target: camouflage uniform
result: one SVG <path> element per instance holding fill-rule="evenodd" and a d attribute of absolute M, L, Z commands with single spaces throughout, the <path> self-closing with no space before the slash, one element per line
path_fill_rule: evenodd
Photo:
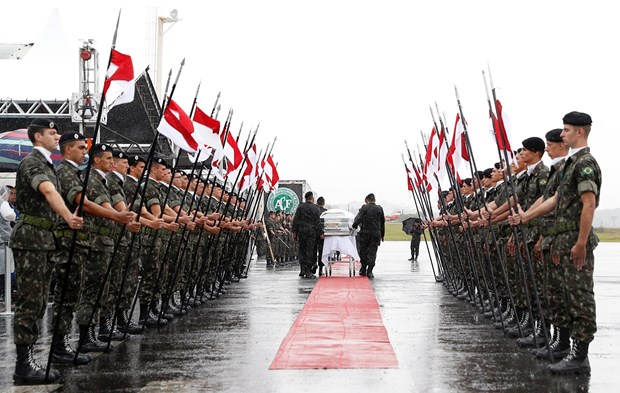
<path fill-rule="evenodd" d="M 292 231 L 297 237 L 299 244 L 299 261 L 302 274 L 309 276 L 312 274 L 312 268 L 316 265 L 317 245 L 317 240 L 323 233 L 323 226 L 320 219 L 320 210 L 313 202 L 304 202 L 298 206 L 292 224 Z"/>
<path fill-rule="evenodd" d="M 109 279 L 104 283 L 106 272 L 114 249 L 115 239 L 118 234 L 118 227 L 113 221 L 97 217 L 93 217 L 91 229 L 91 251 L 85 265 L 82 280 L 82 290 L 78 307 L 76 313 L 76 319 L 79 325 L 84 326 L 94 324 L 99 320 L 98 316 L 99 312 L 94 309 L 102 285 L 104 285 L 103 293 L 100 300 L 101 309 L 106 317 L 111 314 L 110 305 L 108 301 Z M 97 169 L 92 168 L 90 172 L 86 192 L 88 199 L 93 202 L 100 205 L 106 202 L 112 204 L 112 199 L 104 177 Z M 90 321 L 92 315 L 94 319 Z"/>
<path fill-rule="evenodd" d="M 565 313 L 569 322 L 571 337 L 579 342 L 586 343 L 591 342 L 597 329 L 596 320 L 596 311 L 593 287 L 594 256 L 593 251 L 599 242 L 591 227 L 586 247 L 586 256 L 585 263 L 581 271 L 577 271 L 570 257 L 571 249 L 575 244 L 578 237 L 582 206 L 581 199 L 581 194 L 585 192 L 591 192 L 595 194 L 597 207 L 599 202 L 602 174 L 598 163 L 590 153 L 590 149 L 586 147 L 567 158 L 557 192 L 557 202 L 554 214 L 556 218 L 555 228 L 557 235 L 551 250 L 551 254 L 559 255 L 564 294 Z"/>
<path fill-rule="evenodd" d="M 10 238 L 9 247 L 13 250 L 15 264 L 16 284 L 19 291 L 19 297 L 16 303 L 13 325 L 15 345 L 29 345 L 35 343 L 39 336 L 39 321 L 43 318 L 47 304 L 49 288 L 53 266 L 51 254 L 56 248 L 56 241 L 52 230 L 58 218 L 56 214 L 48 204 L 46 198 L 37 190 L 42 182 L 49 181 L 58 189 L 57 177 L 53 166 L 38 149 L 33 148 L 32 152 L 21 161 L 16 174 L 16 187 L 17 195 L 16 208 L 21 212 Z"/>
<path fill-rule="evenodd" d="M 141 239 L 140 233 L 137 234 L 126 232 L 129 243 L 124 248 L 122 241 L 118 254 L 122 256 L 123 266 L 127 260 L 128 247 L 133 238 L 133 243 L 131 251 L 131 255 L 126 276 L 126 281 L 120 305 L 120 309 L 130 309 L 131 304 L 137 289 L 138 279 L 141 263 L 140 259 Z M 138 180 L 131 176 L 127 175 L 122 183 L 122 187 L 126 198 L 126 202 L 128 206 L 133 202 L 131 206 L 133 212 L 139 215 L 140 211 L 138 209 L 141 203 L 140 193 L 136 192 L 138 189 Z M 135 201 L 131 200 L 135 197 Z"/>
<path fill-rule="evenodd" d="M 140 304 L 146 304 L 157 301 L 160 295 L 159 288 L 156 288 L 159 270 L 159 265 L 162 252 L 162 242 L 159 237 L 159 232 L 168 232 L 144 227 L 143 231 L 141 255 L 142 271 L 142 284 L 140 287 Z M 155 205 L 159 205 L 163 211 L 164 206 L 154 179 L 148 179 L 144 196 L 144 206 L 152 212 L 151 208 Z"/>
<path fill-rule="evenodd" d="M 54 326 L 56 322 L 56 318 L 60 317 L 57 334 L 64 335 L 70 333 L 74 314 L 79 300 L 83 270 L 90 251 L 89 223 L 91 222 L 90 216 L 85 215 L 83 228 L 78 233 L 72 258 L 69 277 L 66 277 L 68 266 L 68 260 L 74 231 L 71 230 L 64 220 L 60 221 L 54 232 L 59 242 L 59 248 L 52 254 L 52 259 L 55 263 L 57 282 L 54 294 L 55 301 L 53 306 Z M 74 200 L 78 194 L 83 192 L 83 183 L 80 177 L 81 172 L 75 164 L 63 158 L 55 170 L 60 184 L 60 192 L 69 210 L 74 212 L 77 207 Z M 61 310 L 59 307 L 63 289 L 66 285 Z"/>

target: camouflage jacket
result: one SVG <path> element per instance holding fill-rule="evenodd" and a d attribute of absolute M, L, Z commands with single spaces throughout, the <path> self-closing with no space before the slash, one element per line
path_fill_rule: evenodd
<path fill-rule="evenodd" d="M 566 160 L 563 159 L 551 166 L 548 179 L 547 184 L 543 193 L 543 200 L 549 199 L 551 197 L 556 193 L 562 171 Z M 549 227 L 554 224 L 555 218 L 553 212 L 552 212 L 540 218 L 540 222 L 541 228 Z M 545 235 L 541 242 L 541 249 L 545 250 L 549 249 L 555 238 L 555 235 Z"/>
<path fill-rule="evenodd" d="M 81 178 L 81 170 L 72 163 L 65 159 L 63 159 L 56 168 L 56 172 L 59 184 L 59 191 L 63 198 L 67 207 L 72 212 L 76 210 L 77 206 L 75 199 L 78 194 L 82 193 L 83 189 L 83 182 Z M 89 233 L 92 222 L 92 216 L 84 213 L 84 226 L 79 232 L 76 244 L 85 248 L 90 248 L 90 238 Z M 57 236 L 60 244 L 67 248 L 71 247 L 72 231 L 64 220 L 60 220 L 56 228 Z M 59 236 L 58 232 L 62 233 Z"/>
<path fill-rule="evenodd" d="M 60 219 L 50 206 L 45 197 L 37 190 L 42 182 L 50 181 L 58 190 L 59 186 L 53 165 L 49 163 L 42 153 L 33 148 L 32 152 L 20 162 L 16 176 L 16 190 L 17 196 L 16 207 L 21 214 L 11 234 L 9 247 L 22 250 L 56 250 L 55 238 L 51 227 L 47 229 L 37 225 L 24 222 L 27 216 L 35 217 L 43 222 L 55 225 Z"/>
<path fill-rule="evenodd" d="M 596 207 L 599 204 L 602 175 L 600 168 L 595 158 L 591 155 L 589 147 L 585 147 L 572 156 L 567 157 L 557 190 L 557 201 L 554 213 L 556 218 L 556 225 L 559 223 L 575 223 L 576 229 L 557 234 L 554 244 L 555 251 L 560 254 L 568 253 L 577 240 L 579 232 L 579 224 L 582 209 L 581 194 L 585 192 L 590 192 L 594 193 L 596 200 Z M 598 239 L 591 227 L 587 244 L 590 249 L 594 249 L 598 243 Z"/>
<path fill-rule="evenodd" d="M 323 233 L 323 225 L 320 219 L 320 209 L 313 203 L 309 202 L 301 203 L 296 210 L 292 224 L 292 232 L 299 236 L 306 236 L 310 237 L 313 236 L 317 237 Z"/>
<path fill-rule="evenodd" d="M 543 194 L 548 182 L 549 168 L 540 161 L 533 170 L 531 174 L 527 175 L 523 185 L 523 194 L 520 198 L 520 205 L 525 210 L 529 209 Z M 539 221 L 535 221 L 524 227 L 524 233 L 527 243 L 536 242 L 540 235 L 540 230 Z"/>
<path fill-rule="evenodd" d="M 93 225 L 91 233 L 91 249 L 94 251 L 99 251 L 112 252 L 115 244 L 116 235 L 108 235 L 97 232 L 104 228 L 104 230 L 115 230 L 119 227 L 111 220 L 98 217 L 93 217 Z M 88 199 L 97 204 L 101 205 L 107 202 L 112 206 L 112 198 L 105 179 L 96 169 L 92 168 L 89 175 L 86 191 Z"/>

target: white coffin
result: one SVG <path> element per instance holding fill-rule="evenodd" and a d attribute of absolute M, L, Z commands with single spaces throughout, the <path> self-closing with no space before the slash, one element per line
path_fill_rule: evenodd
<path fill-rule="evenodd" d="M 321 220 L 324 225 L 324 236 L 349 236 L 351 233 L 353 221 L 355 216 L 350 212 L 338 209 L 329 209 L 321 214 Z"/>

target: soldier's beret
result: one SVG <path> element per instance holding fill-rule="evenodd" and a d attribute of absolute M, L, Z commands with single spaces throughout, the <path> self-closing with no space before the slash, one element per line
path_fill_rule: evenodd
<path fill-rule="evenodd" d="M 54 122 L 48 119 L 38 118 L 34 119 L 33 119 L 29 126 L 29 128 L 43 129 L 56 129 L 58 132 L 58 125 Z"/>
<path fill-rule="evenodd" d="M 113 152 L 113 156 L 114 158 L 123 159 L 128 159 L 128 155 L 125 153 L 119 150 L 114 150 Z"/>
<path fill-rule="evenodd" d="M 592 120 L 589 114 L 580 112 L 574 111 L 567 114 L 563 117 L 563 124 L 567 124 L 577 126 L 592 125 Z"/>
<path fill-rule="evenodd" d="M 135 166 L 138 162 L 146 163 L 145 159 L 138 155 L 132 155 L 128 157 L 128 162 L 130 166 Z"/>
<path fill-rule="evenodd" d="M 90 155 L 94 157 L 96 155 L 105 152 L 109 152 L 113 154 L 114 152 L 113 148 L 109 145 L 105 144 L 95 144 L 91 147 L 90 151 Z"/>
<path fill-rule="evenodd" d="M 153 162 L 157 164 L 162 165 L 166 167 L 168 167 L 168 165 L 165 159 L 163 158 L 156 158 Z"/>
<path fill-rule="evenodd" d="M 536 152 L 543 152 L 545 149 L 545 143 L 541 138 L 537 137 L 532 137 L 525 139 L 522 143 L 523 147 L 527 149 L 528 150 Z"/>
<path fill-rule="evenodd" d="M 494 164 L 494 168 L 499 170 L 500 168 L 501 170 L 501 163 L 499 162 L 497 162 Z"/>
<path fill-rule="evenodd" d="M 548 142 L 563 142 L 563 140 L 561 136 L 561 132 L 564 130 L 557 128 L 559 129 L 554 129 L 546 133 L 545 137 Z"/>
<path fill-rule="evenodd" d="M 493 168 L 488 168 L 483 171 L 483 177 L 486 178 L 491 178 L 492 176 Z"/>
<path fill-rule="evenodd" d="M 70 133 L 65 133 L 61 135 L 59 142 L 60 147 L 61 146 L 66 143 L 72 142 L 80 140 L 84 140 L 86 139 L 84 135 L 76 132 L 68 132 Z"/>
<path fill-rule="evenodd" d="M 473 185 L 472 184 L 472 178 L 467 178 L 462 180 L 462 184 L 467 184 L 469 186 Z"/>
<path fill-rule="evenodd" d="M 450 191 L 442 191 L 441 193 L 441 197 L 445 199 L 448 196 L 449 192 Z"/>
<path fill-rule="evenodd" d="M 214 182 L 213 185 L 214 187 L 219 188 L 223 188 L 223 186 L 219 183 L 218 182 Z"/>
<path fill-rule="evenodd" d="M 482 179 L 484 176 L 484 172 L 482 171 L 477 171 L 476 170 L 475 175 L 478 179 Z"/>

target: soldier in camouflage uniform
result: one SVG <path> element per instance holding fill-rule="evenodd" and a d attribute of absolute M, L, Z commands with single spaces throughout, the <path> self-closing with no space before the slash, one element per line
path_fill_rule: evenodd
<path fill-rule="evenodd" d="M 563 169 L 556 193 L 536 208 L 525 212 L 520 209 L 516 222 L 527 222 L 553 211 L 555 216 L 555 224 L 547 230 L 556 236 L 551 249 L 552 262 L 560 268 L 563 286 L 565 322 L 573 340 L 571 352 L 559 362 L 548 367 L 550 372 L 556 374 L 590 373 L 590 366 L 588 356 L 589 345 L 597 329 L 595 300 L 593 291 L 594 249 L 599 241 L 593 231 L 592 224 L 595 209 L 598 205 L 602 180 L 602 175 L 599 165 L 591 153 L 587 143 L 592 121 L 590 115 L 579 112 L 571 112 L 563 117 L 564 128 L 561 135 L 565 144 L 571 148 Z"/>
<path fill-rule="evenodd" d="M 324 238 L 323 231 L 323 226 L 320 219 L 320 210 L 314 203 L 314 198 L 313 193 L 309 191 L 304 196 L 305 202 L 299 205 L 297 209 L 293 220 L 292 227 L 293 238 L 299 241 L 299 261 L 301 270 L 304 278 L 314 278 L 313 269 L 316 265 L 317 245 L 317 241 Z"/>
<path fill-rule="evenodd" d="M 52 383 L 59 380 L 60 373 L 52 368 L 47 379 L 45 371 L 34 359 L 34 345 L 39 337 L 39 323 L 43 317 L 47 306 L 49 287 L 53 266 L 51 255 L 56 248 L 56 242 L 53 231 L 59 215 L 71 229 L 80 230 L 84 220 L 67 208 L 58 190 L 59 186 L 51 157 L 52 151 L 56 150 L 60 137 L 57 126 L 53 122 L 43 119 L 35 119 L 28 128 L 28 136 L 33 145 L 32 152 L 21 161 L 16 174 L 16 183 L 17 197 L 16 206 L 20 213 L 9 242 L 14 256 L 17 288 L 19 292 L 13 323 L 14 341 L 16 345 L 17 360 L 13 379 L 16 384 L 35 384 Z"/>
<path fill-rule="evenodd" d="M 106 174 L 107 185 L 111 193 L 113 207 L 118 211 L 126 211 L 129 206 L 134 215 L 131 222 L 127 224 L 125 233 L 120 241 L 110 278 L 110 291 L 109 302 L 115 307 L 118 298 L 119 302 L 117 314 L 118 321 L 112 321 L 113 315 L 108 316 L 108 325 L 118 326 L 118 330 L 123 333 L 140 334 L 143 330 L 131 322 L 128 314 L 131 300 L 135 291 L 135 286 L 130 284 L 127 280 L 135 282 L 137 275 L 139 260 L 139 241 L 135 241 L 136 235 L 140 231 L 141 223 L 135 219 L 138 212 L 139 203 L 134 205 L 130 199 L 134 197 L 125 193 L 124 185 L 129 166 L 128 157 L 124 152 L 114 150 L 113 155 L 113 163 L 112 170 Z M 130 244 L 133 237 L 134 241 L 130 249 Z M 106 333 L 100 330 L 100 335 Z M 130 287 L 130 294 L 126 289 Z"/>
<path fill-rule="evenodd" d="M 267 218 L 265 223 L 267 236 L 268 236 L 267 245 L 268 251 L 267 249 L 266 263 L 268 267 L 275 265 L 277 258 L 277 249 L 274 242 L 278 241 L 275 238 L 278 225 L 275 218 L 275 211 L 270 211 Z M 304 276 L 303 275 L 300 271 L 300 276 Z"/>
<path fill-rule="evenodd" d="M 90 251 L 90 222 L 92 216 L 104 217 L 125 223 L 132 219 L 130 212 L 118 213 L 104 208 L 85 198 L 83 207 L 86 214 L 84 228 L 76 233 L 76 242 L 72 245 L 72 240 L 74 233 L 64 222 L 60 222 L 54 232 L 60 245 L 53 255 L 57 279 L 53 309 L 54 327 L 58 324 L 52 343 L 53 352 L 52 361 L 56 363 L 73 364 L 75 359 L 76 364 L 87 364 L 91 358 L 80 354 L 75 358 L 75 352 L 69 344 L 69 340 L 73 316 L 78 303 L 83 271 Z M 77 133 L 70 132 L 62 135 L 60 139 L 60 147 L 63 159 L 57 167 L 56 171 L 60 186 L 61 194 L 69 210 L 75 210 L 80 202 L 83 189 L 83 184 L 78 166 L 83 163 L 87 148 L 84 135 Z M 69 255 L 73 246 L 71 265 L 69 265 Z"/>
<path fill-rule="evenodd" d="M 541 235 L 535 248 L 536 259 L 541 260 L 545 271 L 544 287 L 545 299 L 543 313 L 554 326 L 553 336 L 551 340 L 550 347 L 554 359 L 563 359 L 570 351 L 570 335 L 568 327 L 567 315 L 563 312 L 564 303 L 562 294 L 564 290 L 559 267 L 552 263 L 550 249 L 555 239 L 554 235 L 548 232 L 548 228 L 554 225 L 554 214 L 550 213 L 540 218 Z M 553 129 L 546 134 L 546 151 L 552 160 L 547 184 L 543 194 L 531 208 L 534 208 L 554 195 L 556 191 L 568 151 L 568 147 L 563 142 L 561 135 L 562 129 Z M 543 345 L 542 348 L 532 350 L 533 355 L 541 359 L 547 359 L 549 355 L 547 347 Z"/>
<path fill-rule="evenodd" d="M 106 273 L 114 248 L 115 241 L 120 233 L 120 229 L 114 221 L 102 215 L 101 217 L 94 215 L 90 225 L 91 243 L 91 249 L 84 265 L 80 298 L 76 311 L 76 320 L 80 328 L 79 351 L 83 353 L 92 352 L 101 352 L 106 350 L 106 346 L 97 340 L 94 332 L 96 321 L 99 321 L 99 311 L 96 307 L 99 301 L 104 319 L 112 313 L 108 297 L 110 279 L 105 280 Z M 113 206 L 112 197 L 105 178 L 107 172 L 111 171 L 113 163 L 112 149 L 109 145 L 101 144 L 96 144 L 91 147 L 89 156 L 92 161 L 91 167 L 86 188 L 86 197 L 91 201 L 109 212 L 110 217 L 115 216 L 118 211 Z M 133 219 L 134 214 L 124 209 L 126 219 L 118 222 L 128 223 Z M 100 328 L 105 334 L 107 322 L 102 319 Z M 98 299 L 102 284 L 103 288 L 102 297 Z M 119 340 L 121 336 L 117 334 L 115 338 Z"/>

